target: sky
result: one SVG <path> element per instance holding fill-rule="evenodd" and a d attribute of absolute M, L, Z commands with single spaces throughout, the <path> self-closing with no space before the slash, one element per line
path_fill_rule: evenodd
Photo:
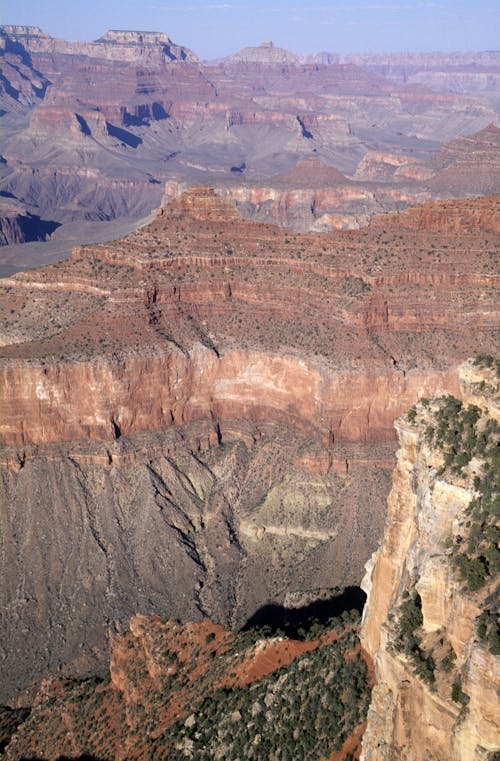
<path fill-rule="evenodd" d="M 96 39 L 109 29 L 124 29 L 166 32 L 174 42 L 188 47 L 204 60 L 230 54 L 248 45 L 257 45 L 265 40 L 298 53 L 329 51 L 343 54 L 351 52 L 442 51 L 494 50 L 499 48 L 500 16 L 500 0 L 333 0 L 313 0 L 309 3 L 298 0 L 199 0 L 84 0 L 2 0 L 0 18 L 1 24 L 23 24 L 39 26 L 51 35 L 72 41 Z"/>

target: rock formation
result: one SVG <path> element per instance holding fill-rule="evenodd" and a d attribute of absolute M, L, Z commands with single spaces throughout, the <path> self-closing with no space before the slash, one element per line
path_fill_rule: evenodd
<path fill-rule="evenodd" d="M 457 138 L 444 146 L 434 159 L 433 176 L 429 178 L 428 184 L 431 189 L 447 195 L 467 193 L 472 194 L 485 194 L 499 187 L 500 183 L 500 128 L 492 124 L 473 136 Z"/>
<path fill-rule="evenodd" d="M 239 218 L 233 205 L 206 188 L 197 188 L 171 203 L 147 226 L 114 243 L 75 248 L 71 260 L 4 279 L 2 421 L 4 475 L 3 550 L 5 560 L 4 691 L 9 696 L 61 664 L 67 674 L 82 675 L 105 667 L 107 635 L 137 612 L 192 618 L 208 615 L 221 623 L 240 626 L 267 602 L 303 604 L 360 582 L 363 565 L 376 547 L 382 524 L 394 448 L 392 420 L 422 395 L 448 390 L 458 393 L 456 366 L 468 355 L 495 348 L 498 274 L 489 257 L 491 234 L 478 227 L 484 216 L 472 212 L 495 204 L 495 198 L 468 201 L 472 228 L 455 234 L 425 228 L 403 229 L 390 215 L 382 228 L 304 236 Z"/>
<path fill-rule="evenodd" d="M 87 241 L 95 240 L 97 222 L 102 223 L 103 234 L 112 220 L 142 219 L 159 205 L 165 182 L 185 188 L 207 183 L 234 200 L 245 216 L 286 225 L 297 231 L 360 228 L 377 212 L 399 209 L 444 195 L 466 195 L 498 191 L 498 141 L 492 140 L 494 127 L 478 138 L 462 139 L 498 121 L 498 98 L 493 89 L 473 89 L 469 92 L 435 92 L 427 87 L 388 79 L 369 59 L 359 64 L 347 59 L 308 63 L 270 44 L 247 50 L 242 58 L 203 65 L 192 52 L 159 32 L 109 31 L 95 42 L 68 42 L 53 38 L 36 27 L 5 26 L 0 29 L 0 54 L 2 63 L 3 163 L 2 191 L 17 199 L 33 217 L 59 222 L 58 240 Z M 476 54 L 477 66 L 487 67 L 492 76 L 499 68 L 494 55 Z M 436 59 L 432 62 L 434 74 L 447 66 Z M 313 159 L 320 168 L 316 179 L 309 169 Z M 449 140 L 451 144 L 433 160 L 437 151 Z M 318 187 L 320 175 L 328 179 L 326 186 Z M 469 56 L 462 61 L 472 72 Z"/>
<path fill-rule="evenodd" d="M 27 212 L 26 208 L 15 199 L 10 198 L 0 197 L 0 209 L 1 213 L 0 224 L 0 246 L 12 244 L 17 244 L 35 240 L 46 240 L 59 227 L 58 223 L 42 220 L 38 217 Z"/>
<path fill-rule="evenodd" d="M 108 678 L 78 682 L 56 679 L 47 680 L 38 692 L 31 710 L 0 712 L 8 745 L 4 758 L 13 761 L 34 757 L 48 761 L 67 757 L 95 758 L 112 761 L 183 758 L 205 759 L 268 758 L 278 750 L 283 761 L 305 758 L 345 758 L 347 753 L 357 753 L 371 688 L 371 670 L 359 648 L 356 623 L 347 616 L 330 620 L 327 626 L 314 623 L 303 640 L 254 629 L 238 636 L 207 620 L 184 625 L 150 616 L 134 616 L 126 633 L 113 639 Z"/>
<path fill-rule="evenodd" d="M 197 56 L 186 48 L 175 44 L 165 33 L 141 31 L 110 30 L 94 42 L 79 42 L 71 43 L 61 39 L 55 39 L 36 26 L 2 25 L 0 34 L 4 48 L 8 50 L 16 45 L 24 48 L 29 55 L 43 61 L 44 56 L 82 56 L 113 61 L 154 65 L 167 62 L 180 61 L 198 62 Z M 57 58 L 51 62 L 53 67 Z"/>
<path fill-rule="evenodd" d="M 299 60 L 299 56 L 285 49 L 275 46 L 272 41 L 266 41 L 255 47 L 246 47 L 236 53 L 225 59 L 225 62 L 231 64 L 236 63 L 274 65 L 298 64 Z"/>
<path fill-rule="evenodd" d="M 395 761 L 403 758 L 418 761 L 468 761 L 494 758 L 500 749 L 500 724 L 498 712 L 498 691 L 500 683 L 500 639 L 498 633 L 498 462 L 499 382 L 498 367 L 488 360 L 486 367 L 481 361 L 465 365 L 460 373 L 463 405 L 452 399 L 424 401 L 397 422 L 400 447 L 388 507 L 388 513 L 383 542 L 369 563 L 363 585 L 368 596 L 360 639 L 375 661 L 376 680 L 361 757 L 366 761 Z"/>

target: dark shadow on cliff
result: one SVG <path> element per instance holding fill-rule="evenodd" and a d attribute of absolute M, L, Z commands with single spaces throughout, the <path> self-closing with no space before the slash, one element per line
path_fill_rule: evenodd
<path fill-rule="evenodd" d="M 15 733 L 19 725 L 23 723 L 27 719 L 30 714 L 31 710 L 29 707 L 19 708 L 12 708 L 8 706 L 0 705 L 0 757 L 2 757 L 3 752 L 9 743 L 12 737 Z"/>
<path fill-rule="evenodd" d="M 278 604 L 267 604 L 255 612 L 242 628 L 242 631 L 248 631 L 252 629 L 265 627 L 270 635 L 280 632 L 291 638 L 303 639 L 307 634 L 308 630 L 314 625 L 326 625 L 331 618 L 335 618 L 354 610 L 361 614 L 366 600 L 366 595 L 361 587 L 348 587 L 340 594 L 325 600 L 317 600 L 301 608 L 287 608 Z"/>
<path fill-rule="evenodd" d="M 108 122 L 106 122 L 107 129 L 108 133 L 111 137 L 114 137 L 130 147 L 135 149 L 143 142 L 141 138 L 126 130 L 116 126 Z"/>

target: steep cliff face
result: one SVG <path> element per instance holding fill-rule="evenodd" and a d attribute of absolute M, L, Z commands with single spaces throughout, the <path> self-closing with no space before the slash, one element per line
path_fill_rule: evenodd
<path fill-rule="evenodd" d="M 491 758 L 500 748 L 500 727 L 497 696 L 500 683 L 500 642 L 498 634 L 498 464 L 499 380 L 494 367 L 482 367 L 468 363 L 461 372 L 463 405 L 449 397 L 439 401 L 424 401 L 396 423 L 400 443 L 383 542 L 368 565 L 363 586 L 368 595 L 360 639 L 375 661 L 377 685 L 373 692 L 362 757 L 366 761 L 394 761 L 404 759 L 419 761 L 468 761 Z"/>
<path fill-rule="evenodd" d="M 128 354 L 117 360 L 102 358 L 88 362 L 29 363 L 21 362 L 11 363 L 5 369 L 2 391 L 3 418 L 0 430 L 5 443 L 16 446 L 82 438 L 105 440 L 166 425 L 178 425 L 192 420 L 217 419 L 271 420 L 289 422 L 327 442 L 337 439 L 348 441 L 391 441 L 391 424 L 395 415 L 419 395 L 456 385 L 455 372 L 414 371 L 407 377 L 395 370 L 379 368 L 362 372 L 343 373 L 341 377 L 330 377 L 327 369 L 296 358 L 259 352 L 230 351 L 221 358 L 205 346 L 198 344 L 187 355 L 177 350 L 149 355 Z M 350 403 L 353 393 L 356 399 L 355 410 Z"/>

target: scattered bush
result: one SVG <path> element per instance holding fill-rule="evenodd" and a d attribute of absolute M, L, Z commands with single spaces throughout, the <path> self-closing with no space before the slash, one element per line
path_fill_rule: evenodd
<path fill-rule="evenodd" d="M 458 676 L 455 680 L 452 685 L 452 689 L 451 696 L 453 701 L 461 704 L 464 706 L 468 704 L 469 700 L 469 696 L 465 694 L 462 690 L 461 676 Z"/>
<path fill-rule="evenodd" d="M 474 476 L 473 485 L 476 495 L 470 502 L 467 515 L 468 519 L 455 540 L 446 543 L 452 558 L 463 580 L 470 591 L 478 591 L 500 571 L 500 557 L 499 544 L 500 530 L 497 524 L 500 516 L 500 490 L 498 476 L 500 472 L 500 460 L 499 441 L 500 427 L 496 420 L 490 418 L 475 405 L 463 405 L 460 401 L 449 395 L 439 400 L 439 406 L 435 414 L 436 425 L 427 427 L 425 435 L 428 442 L 442 450 L 444 457 L 444 472 L 448 469 L 453 474 L 464 476 L 464 471 L 474 456 L 481 464 L 481 471 Z M 492 367 L 493 359 L 487 354 L 476 359 L 475 363 Z"/>
<path fill-rule="evenodd" d="M 398 651 L 403 653 L 412 661 L 414 673 L 429 685 L 435 683 L 435 663 L 431 654 L 425 652 L 422 648 L 418 629 L 422 626 L 423 620 L 421 605 L 421 598 L 415 589 L 411 595 L 407 592 L 403 594 L 404 599 L 399 608 L 399 616 L 396 629 L 397 635 L 395 646 Z"/>

